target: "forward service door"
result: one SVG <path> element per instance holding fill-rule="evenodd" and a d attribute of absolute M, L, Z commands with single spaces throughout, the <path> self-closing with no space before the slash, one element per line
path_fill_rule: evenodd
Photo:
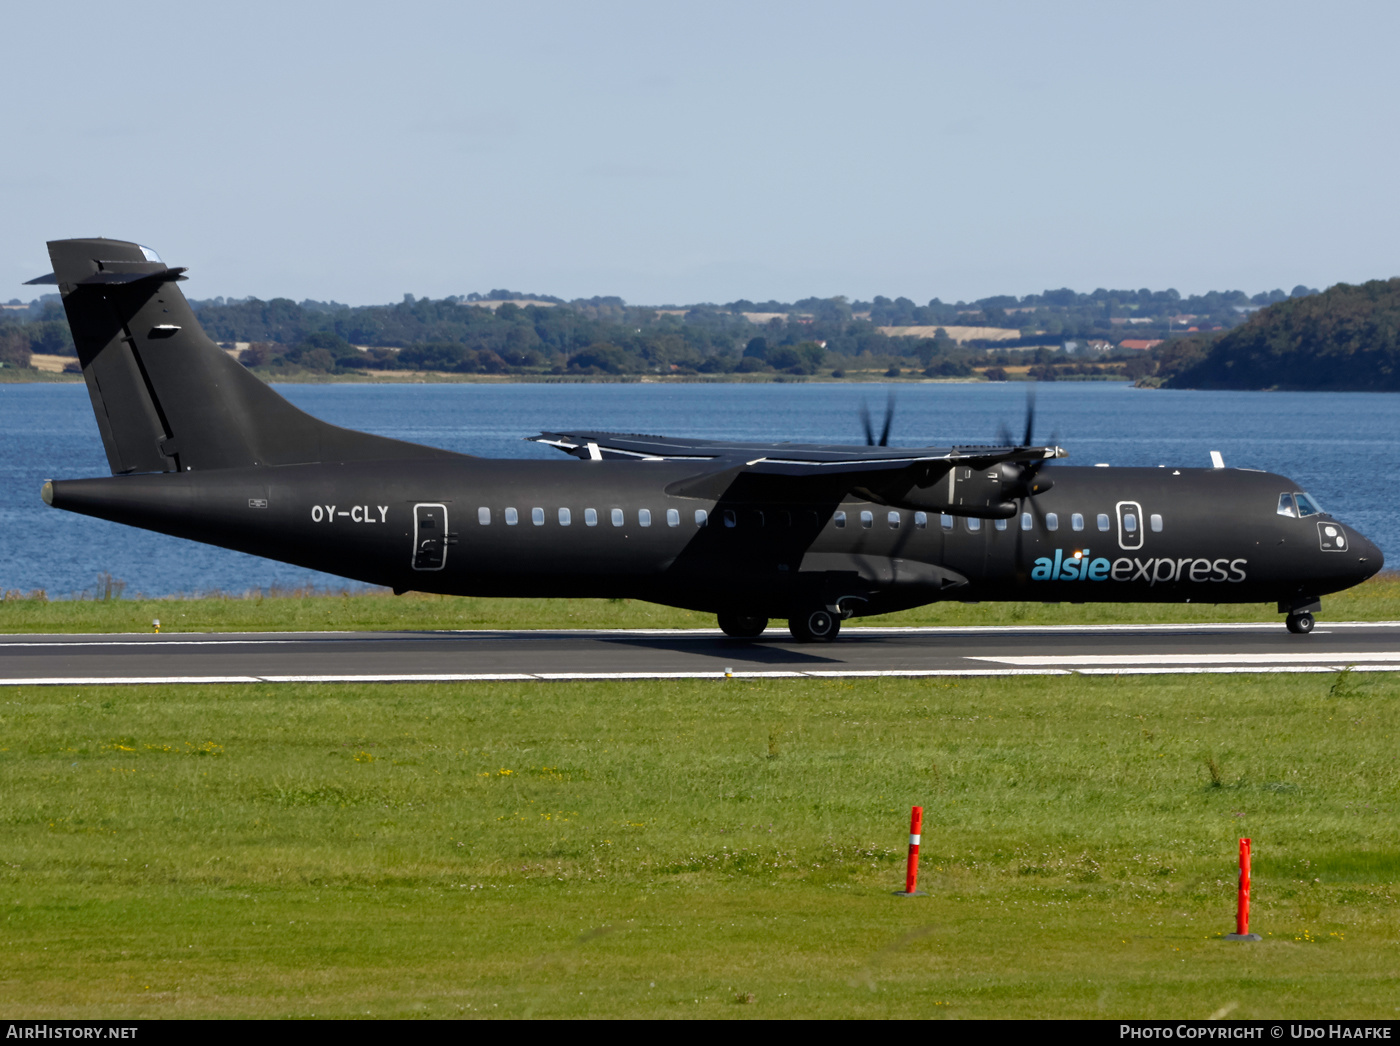
<path fill-rule="evenodd" d="M 1145 524 L 1140 504 L 1136 502 L 1122 501 L 1117 503 L 1116 508 L 1118 543 L 1121 549 L 1128 551 L 1141 549 L 1143 544 L 1143 532 Z"/>

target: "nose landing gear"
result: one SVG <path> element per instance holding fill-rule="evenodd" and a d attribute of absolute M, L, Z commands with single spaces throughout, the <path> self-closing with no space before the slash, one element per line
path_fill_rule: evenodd
<path fill-rule="evenodd" d="M 1313 631 L 1315 624 L 1313 613 L 1321 610 L 1321 601 L 1315 597 L 1300 596 L 1290 601 L 1279 601 L 1278 611 L 1287 615 L 1285 623 L 1288 631 L 1293 634 L 1305 635 Z"/>
<path fill-rule="evenodd" d="M 1286 627 L 1289 632 L 1295 634 L 1307 634 L 1313 631 L 1315 623 L 1313 615 L 1307 612 L 1290 614 L 1286 618 Z"/>

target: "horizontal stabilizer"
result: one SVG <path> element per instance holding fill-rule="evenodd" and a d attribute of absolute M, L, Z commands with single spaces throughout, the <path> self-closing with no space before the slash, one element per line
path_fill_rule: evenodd
<path fill-rule="evenodd" d="M 78 281 L 76 285 L 95 285 L 128 284 L 150 279 L 173 280 L 186 280 L 181 274 L 187 271 L 185 267 L 163 268 L 156 271 L 146 272 L 125 272 L 103 271 Z"/>

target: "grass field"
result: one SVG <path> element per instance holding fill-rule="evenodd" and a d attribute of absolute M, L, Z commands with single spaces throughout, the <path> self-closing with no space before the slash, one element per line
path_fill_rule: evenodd
<path fill-rule="evenodd" d="M 1400 1001 L 1398 679 L 1380 676 L 1017 677 L 1008 679 L 692 681 L 467 685 L 15 688 L 0 694 L 0 801 L 3 901 L 0 1005 L 10 1017 L 374 1016 L 1033 1017 L 1395 1017 Z M 1243 946 L 1218 939 L 1232 928 L 1236 843 L 1245 834 L 1255 841 L 1254 927 L 1266 940 Z M 923 899 L 898 899 L 910 804 L 925 805 Z"/>
<path fill-rule="evenodd" d="M 210 631 L 579 628 L 715 628 L 714 616 L 628 600 L 480 599 L 413 594 L 397 597 L 382 591 L 351 595 L 297 592 L 283 594 L 169 599 L 56 599 L 10 591 L 0 601 L 0 633 L 51 632 L 151 632 L 153 619 L 160 619 L 162 631 Z M 942 602 L 894 615 L 856 619 L 854 625 L 961 625 L 1133 623 L 1142 622 L 1283 621 L 1274 604 L 1075 604 Z M 1400 620 L 1400 574 L 1384 574 L 1348 591 L 1324 598 L 1322 620 Z M 100 580 L 93 592 L 110 591 L 112 582 Z"/>

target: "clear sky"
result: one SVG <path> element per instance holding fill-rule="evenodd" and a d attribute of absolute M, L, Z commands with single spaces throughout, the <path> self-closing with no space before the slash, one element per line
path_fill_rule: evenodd
<path fill-rule="evenodd" d="M 191 271 L 190 295 L 313 297 L 359 304 L 507 288 L 573 297 L 608 293 L 651 304 L 836 295 L 963 299 L 1065 286 L 1267 290 L 1397 275 L 1400 210 L 1397 206 L 1400 5 L 1381 3 L 725 3 L 139 3 L 5 4 L 0 72 L 0 300 L 33 295 L 20 281 L 48 270 L 45 239 L 99 235 L 142 241 Z"/>

